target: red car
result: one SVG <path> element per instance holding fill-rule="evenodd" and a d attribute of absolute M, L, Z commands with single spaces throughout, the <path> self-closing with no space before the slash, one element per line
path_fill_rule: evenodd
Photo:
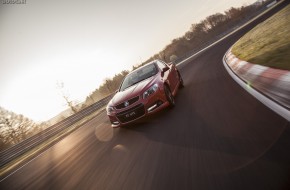
<path fill-rule="evenodd" d="M 126 76 L 120 86 L 119 90 L 109 102 L 106 108 L 108 116 L 113 127 L 119 127 L 132 122 L 149 114 L 154 113 L 169 106 L 173 108 L 175 104 L 174 97 L 176 94 L 179 87 L 183 87 L 183 81 L 181 76 L 178 70 L 174 64 L 167 64 L 160 60 L 155 60 L 133 71 Z"/>

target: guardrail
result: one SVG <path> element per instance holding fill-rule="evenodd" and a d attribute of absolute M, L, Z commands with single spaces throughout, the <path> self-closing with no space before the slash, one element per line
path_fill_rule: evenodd
<path fill-rule="evenodd" d="M 110 100 L 114 94 L 112 94 L 101 100 L 87 107 L 73 115 L 67 118 L 56 124 L 52 125 L 52 126 L 29 138 L 3 151 L 1 151 L 0 156 L 0 167 L 2 167 L 14 159 L 20 156 L 29 150 L 39 145 L 43 142 L 54 136 L 63 130 L 69 127 L 73 124 L 82 119 L 88 115 L 96 111 L 106 105 Z"/>

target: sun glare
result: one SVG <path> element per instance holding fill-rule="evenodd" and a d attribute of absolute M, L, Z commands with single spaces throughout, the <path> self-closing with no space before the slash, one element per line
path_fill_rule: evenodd
<path fill-rule="evenodd" d="M 0 78 L 1 91 L 0 98 L 0 106 L 16 113 L 24 115 L 38 121 L 50 119 L 60 112 L 67 108 L 56 83 L 64 83 L 64 89 L 73 101 L 81 102 L 101 84 L 105 78 L 112 77 L 123 70 L 130 70 L 133 66 L 141 63 L 160 51 L 172 40 L 184 34 L 195 21 L 198 16 L 204 18 L 214 11 L 224 9 L 230 6 L 220 2 L 218 7 L 213 6 L 211 12 L 203 12 L 209 10 L 201 1 L 188 1 L 183 4 L 179 2 L 165 4 L 169 7 L 164 8 L 164 4 L 160 2 L 152 4 L 147 2 L 131 3 L 133 12 L 127 12 L 118 7 L 114 7 L 109 3 L 96 1 L 84 9 L 79 9 L 84 3 L 71 4 L 55 1 L 49 3 L 45 6 L 37 1 L 30 1 L 24 6 L 8 6 L 1 11 L 0 24 L 1 28 L 0 33 Z M 198 6 L 203 15 L 191 10 Z M 55 9 L 56 5 L 65 8 L 71 5 L 70 9 Z M 242 3 L 239 0 L 235 0 L 232 4 Z M 163 10 L 153 8 L 159 5 Z M 113 8 L 110 12 L 106 11 Z M 184 14 L 180 15 L 183 10 Z"/>
<path fill-rule="evenodd" d="M 17 113 L 25 115 L 37 121 L 44 121 L 50 119 L 60 112 L 68 108 L 57 86 L 57 82 L 63 82 L 64 86 L 64 89 L 71 100 L 78 102 L 84 101 L 87 96 L 101 84 L 104 78 L 112 76 L 122 70 L 124 66 L 115 64 L 118 60 L 105 54 L 104 52 L 92 50 L 93 51 L 78 51 L 74 52 L 69 55 L 58 56 L 52 60 L 41 61 L 41 57 L 39 60 L 40 64 L 27 68 L 21 72 L 17 73 L 17 77 L 11 77 L 11 80 L 6 82 L 6 88 L 1 95 L 1 106 L 6 107 Z"/>

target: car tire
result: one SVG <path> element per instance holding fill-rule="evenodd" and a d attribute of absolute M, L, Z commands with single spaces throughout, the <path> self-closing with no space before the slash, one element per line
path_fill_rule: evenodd
<path fill-rule="evenodd" d="M 179 88 L 183 88 L 184 87 L 184 83 L 183 79 L 178 71 L 179 81 Z"/>
<path fill-rule="evenodd" d="M 174 97 L 171 92 L 168 86 L 166 85 L 164 85 L 164 90 L 166 98 L 169 103 L 169 107 L 172 108 L 175 106 L 175 102 Z"/>

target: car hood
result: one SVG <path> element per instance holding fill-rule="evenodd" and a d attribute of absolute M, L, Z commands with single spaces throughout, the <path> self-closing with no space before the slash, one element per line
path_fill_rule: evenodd
<path fill-rule="evenodd" d="M 151 87 L 156 81 L 157 75 L 155 75 L 136 84 L 128 88 L 123 91 L 121 91 L 117 92 L 110 102 L 111 105 L 114 106 L 115 106 L 125 101 L 137 96 L 142 95 L 144 91 Z"/>

